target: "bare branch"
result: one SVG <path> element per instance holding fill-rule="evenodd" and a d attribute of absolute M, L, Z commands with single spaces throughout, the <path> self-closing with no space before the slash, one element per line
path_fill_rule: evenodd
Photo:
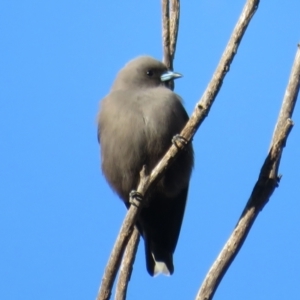
<path fill-rule="evenodd" d="M 173 70 L 173 63 L 175 55 L 177 39 L 179 26 L 180 6 L 180 0 L 162 0 L 162 20 L 163 52 L 163 61 L 169 70 Z M 167 82 L 168 87 L 174 91 L 174 80 Z M 171 1 L 171 6 L 170 4 Z"/>
<path fill-rule="evenodd" d="M 197 104 L 196 108 L 190 119 L 188 123 L 182 132 L 182 134 L 186 139 L 190 132 L 193 136 L 196 131 L 207 115 L 221 87 L 226 74 L 229 71 L 230 65 L 234 57 L 237 52 L 238 47 L 245 32 L 257 8 L 258 8 L 259 0 L 248 0 L 233 31 L 233 32 L 227 45 L 211 81 L 208 86 L 204 94 L 201 99 Z"/>
<path fill-rule="evenodd" d="M 122 256 L 128 241 L 130 237 L 134 227 L 133 226 L 135 223 L 142 206 L 141 202 L 136 201 L 135 205 L 131 205 L 127 213 L 112 251 L 104 273 L 99 291 L 96 300 L 105 300 L 110 298 L 113 284 L 120 265 Z M 146 175 L 146 170 L 144 165 L 140 173 L 140 182 L 137 191 L 144 195 L 145 184 L 146 185 L 150 177 Z M 135 201 L 131 198 L 131 202 Z"/>
<path fill-rule="evenodd" d="M 219 91 L 225 76 L 236 53 L 241 40 L 250 21 L 258 6 L 259 0 L 248 0 L 226 48 L 210 83 L 201 99 L 197 105 L 190 119 L 180 134 L 187 142 L 191 141 L 195 133 L 207 115 Z M 116 241 L 111 255 L 107 264 L 100 288 L 97 296 L 97 300 L 105 300 L 110 298 L 112 286 L 118 269 L 120 264 L 121 258 L 131 232 L 141 208 L 142 204 L 137 206 L 131 205 L 124 220 L 119 234 Z M 143 170 L 137 191 L 146 198 L 147 194 L 162 176 L 168 167 L 173 163 L 179 152 L 183 150 L 186 146 L 183 142 L 182 144 L 172 145 L 165 155 L 152 171 L 150 175 L 146 175 L 144 170 Z"/>
<path fill-rule="evenodd" d="M 242 246 L 256 218 L 273 193 L 279 182 L 279 178 L 277 172 L 282 152 L 289 134 L 292 128 L 293 124 L 291 120 L 293 110 L 295 106 L 299 89 L 300 75 L 300 50 L 298 45 L 298 49 L 285 95 L 277 123 L 275 129 L 269 153 L 261 169 L 258 180 L 253 189 L 252 193 L 236 227 L 214 263 L 208 273 L 196 297 L 196 300 L 208 300 L 212 298 L 219 284 L 233 260 Z"/>
<path fill-rule="evenodd" d="M 170 15 L 169 4 L 169 0 L 162 0 L 162 27 L 163 47 L 163 61 L 167 67 L 171 69 L 171 64 L 170 45 Z"/>
<path fill-rule="evenodd" d="M 271 144 L 272 145 L 274 139 L 279 133 L 282 129 L 286 120 L 292 115 L 296 102 L 298 94 L 300 81 L 299 76 L 300 53 L 299 48 L 299 43 L 298 45 L 298 49 L 294 63 L 289 80 L 288 86 L 285 93 L 284 100 L 282 104 L 282 107 L 280 112 L 278 121 L 274 130 L 273 136 Z M 278 162 L 274 167 L 272 176 L 274 177 L 278 172 L 278 167 L 280 162 L 280 158 L 279 158 Z"/>
<path fill-rule="evenodd" d="M 170 28 L 169 33 L 170 31 L 170 43 L 169 47 L 170 51 L 170 68 L 173 69 L 173 63 L 175 56 L 176 47 L 178 34 L 179 27 L 180 7 L 180 1 L 178 0 L 171 0 L 170 23 L 169 21 Z"/>
<path fill-rule="evenodd" d="M 279 132 L 283 126 L 283 125 L 288 118 L 291 118 L 296 102 L 298 94 L 300 82 L 300 44 L 298 44 L 298 50 L 296 54 L 296 55 L 287 87 L 282 105 L 279 116 L 278 121 L 275 128 L 272 140 L 272 144 L 274 139 L 278 134 L 278 130 Z"/>
<path fill-rule="evenodd" d="M 115 300 L 125 300 L 126 298 L 127 289 L 128 285 L 131 275 L 133 269 L 133 265 L 138 247 L 139 239 L 140 238 L 139 233 L 136 227 L 134 227 L 134 229 L 132 233 L 129 241 L 126 247 L 121 266 L 120 271 L 119 277 L 116 289 L 116 293 Z"/>
<path fill-rule="evenodd" d="M 219 91 L 225 76 L 236 53 L 241 40 L 250 21 L 258 6 L 259 0 L 248 0 L 244 8 L 227 46 L 223 54 L 220 62 L 205 92 L 200 100 L 197 104 L 195 109 L 188 122 L 181 132 L 180 134 L 188 143 L 193 137 L 200 125 L 208 114 L 211 107 Z M 148 181 L 149 185 L 148 187 L 158 180 L 164 171 L 173 162 L 175 158 L 185 145 L 181 145 L 180 147 L 172 145 L 168 151 L 162 159 L 156 166 L 151 173 Z"/>
<path fill-rule="evenodd" d="M 173 69 L 173 62 L 175 54 L 178 31 L 180 10 L 180 5 L 179 0 L 172 0 L 171 7 L 171 17 L 169 11 L 169 3 L 162 2 L 163 31 L 163 48 L 171 50 L 164 53 L 164 57 L 168 56 L 169 69 Z M 117 286 L 116 295 L 115 299 L 125 299 L 127 290 L 128 283 L 131 277 L 125 274 L 129 274 L 129 270 L 131 272 L 139 241 L 139 233 L 135 230 L 132 235 L 136 234 L 136 236 L 131 238 L 125 252 L 123 257 L 121 269 L 121 273 L 118 280 Z M 174 87 L 174 83 L 173 81 L 169 83 L 169 86 L 173 91 Z M 165 29 L 163 28 L 169 25 L 169 29 Z M 170 36 L 166 36 L 168 33 Z M 124 275 L 121 275 L 123 271 Z"/>

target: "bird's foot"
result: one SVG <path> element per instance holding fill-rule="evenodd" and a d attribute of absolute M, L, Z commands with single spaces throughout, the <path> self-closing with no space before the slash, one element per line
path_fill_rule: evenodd
<path fill-rule="evenodd" d="M 143 195 L 135 190 L 132 190 L 129 194 L 129 202 L 130 204 L 136 206 L 134 207 L 139 207 L 143 201 L 144 198 Z"/>
<path fill-rule="evenodd" d="M 182 136 L 178 134 L 176 134 L 172 139 L 172 144 L 173 142 L 174 146 L 180 149 L 184 148 L 188 143 L 188 140 Z"/>

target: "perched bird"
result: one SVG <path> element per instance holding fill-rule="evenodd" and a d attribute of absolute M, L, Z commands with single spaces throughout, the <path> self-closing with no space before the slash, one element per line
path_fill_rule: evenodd
<path fill-rule="evenodd" d="M 164 155 L 171 145 L 172 138 L 182 130 L 188 120 L 188 116 L 181 102 L 181 98 L 167 87 L 166 82 L 182 76 L 178 73 L 168 71 L 166 66 L 161 62 L 149 56 L 141 56 L 129 62 L 119 72 L 108 95 L 101 102 L 98 117 L 98 138 L 101 148 L 102 170 L 109 184 L 129 209 L 129 193 L 137 188 L 139 181 L 139 174 L 144 164 L 150 172 Z M 169 276 L 174 272 L 173 257 L 180 231 L 186 203 L 190 177 L 193 165 L 193 150 L 192 145 L 188 144 L 186 149 L 170 167 L 146 200 L 148 204 L 142 208 L 136 225 L 144 239 L 147 269 L 151 276 L 161 273 Z"/>

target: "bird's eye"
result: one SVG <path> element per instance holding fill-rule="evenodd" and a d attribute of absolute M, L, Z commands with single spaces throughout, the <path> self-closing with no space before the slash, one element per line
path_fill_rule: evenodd
<path fill-rule="evenodd" d="M 149 77 L 153 76 L 153 71 L 152 70 L 148 70 L 146 73 L 148 77 L 149 75 Z"/>

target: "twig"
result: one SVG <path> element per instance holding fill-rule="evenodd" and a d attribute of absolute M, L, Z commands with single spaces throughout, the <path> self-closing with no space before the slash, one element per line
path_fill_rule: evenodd
<path fill-rule="evenodd" d="M 230 265 L 234 259 L 244 242 L 257 216 L 267 202 L 278 185 L 280 179 L 277 173 L 282 152 L 289 134 L 292 128 L 293 124 L 291 120 L 292 114 L 296 103 L 300 82 L 300 49 L 298 45 L 298 48 L 288 84 L 281 109 L 273 136 L 269 153 L 261 169 L 259 177 L 253 189 L 252 193 L 236 227 L 211 268 L 207 274 L 197 295 L 195 300 L 208 300 L 212 298 L 218 286 Z"/>
<path fill-rule="evenodd" d="M 134 227 L 134 229 L 132 233 L 129 241 L 126 247 L 126 249 L 123 258 L 120 270 L 119 277 L 116 289 L 116 293 L 115 300 L 125 300 L 126 298 L 127 289 L 128 285 L 131 275 L 135 258 L 136 253 L 138 248 L 139 238 L 140 238 L 139 233 L 136 227 Z"/>
<path fill-rule="evenodd" d="M 191 117 L 180 134 L 187 142 L 191 141 L 195 133 L 207 115 L 219 91 L 225 76 L 233 59 L 245 31 L 257 7 L 259 0 L 248 0 L 248 1 L 236 26 L 219 64 L 205 92 L 195 109 Z M 131 205 L 124 220 L 107 265 L 97 297 L 97 300 L 106 300 L 110 298 L 112 286 L 118 270 L 123 252 L 141 207 L 137 206 Z M 180 152 L 185 148 L 184 144 L 175 145 L 171 146 L 165 155 L 152 171 L 149 176 L 141 175 L 141 179 L 137 191 L 145 197 L 150 190 L 161 177 L 169 166 L 171 165 Z"/>

